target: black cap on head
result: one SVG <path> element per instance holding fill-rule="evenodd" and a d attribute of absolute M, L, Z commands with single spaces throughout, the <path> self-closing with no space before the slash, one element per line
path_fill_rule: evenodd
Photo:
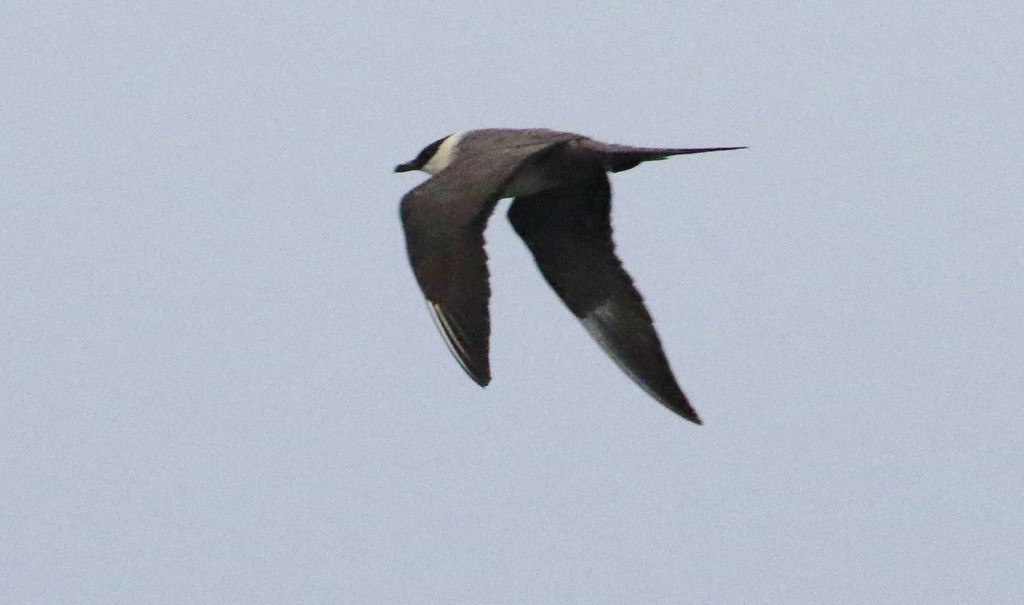
<path fill-rule="evenodd" d="M 433 142 L 421 150 L 414 160 L 400 164 L 395 169 L 396 173 L 412 171 L 421 169 L 434 155 L 442 143 L 449 137 L 447 136 Z"/>

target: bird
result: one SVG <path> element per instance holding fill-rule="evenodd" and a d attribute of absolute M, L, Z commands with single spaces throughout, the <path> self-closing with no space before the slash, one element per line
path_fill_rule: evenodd
<path fill-rule="evenodd" d="M 506 216 L 531 253 L 543 277 L 584 328 L 627 376 L 660 404 L 691 422 L 702 424 L 671 370 L 652 318 L 632 280 L 616 254 L 611 225 L 611 190 L 607 174 L 629 170 L 641 163 L 681 155 L 733 150 L 746 147 L 656 148 L 604 143 L 579 134 L 543 129 L 496 128 L 461 131 L 441 138 L 424 147 L 413 160 L 397 165 L 394 172 L 422 171 L 432 176 L 402 196 L 400 212 L 409 262 L 437 329 L 462 369 L 482 388 L 491 382 L 489 355 L 490 324 L 489 307 L 490 290 L 484 231 L 500 199 L 513 198 Z"/>

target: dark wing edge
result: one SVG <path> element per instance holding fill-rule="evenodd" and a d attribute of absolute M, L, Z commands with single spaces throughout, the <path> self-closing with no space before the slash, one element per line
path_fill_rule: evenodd
<path fill-rule="evenodd" d="M 488 148 L 477 149 L 473 130 L 460 141 L 460 151 L 452 165 L 403 195 L 400 210 L 409 260 L 420 288 L 427 300 L 428 310 L 445 343 L 461 367 L 479 386 L 486 386 L 491 380 L 489 358 L 490 317 L 488 307 L 490 295 L 489 277 L 483 232 L 504 187 L 523 163 L 533 156 L 580 137 L 572 134 L 538 130 L 524 136 L 523 132 L 505 133 L 509 140 L 501 140 L 502 131 L 487 132 Z"/>
<path fill-rule="evenodd" d="M 610 187 L 603 167 L 596 164 L 586 176 L 566 186 L 515 199 L 507 214 L 514 228 L 530 249 L 543 276 L 559 297 L 580 321 L 591 336 L 625 374 L 662 405 L 690 421 L 701 425 L 701 420 L 678 385 L 666 358 L 652 319 L 630 277 L 615 254 L 610 221 Z"/>
<path fill-rule="evenodd" d="M 700 425 L 702 421 L 677 383 L 665 356 L 651 318 L 635 288 L 630 288 L 636 297 L 611 298 L 580 319 L 586 330 L 623 372 L 653 398 L 666 407 L 684 418 Z"/>
<path fill-rule="evenodd" d="M 470 354 L 467 335 L 457 319 L 448 312 L 443 305 L 427 300 L 427 308 L 436 326 L 449 350 L 464 371 L 478 384 L 483 387 L 487 386 L 491 380 L 487 352 L 482 356 Z"/>
<path fill-rule="evenodd" d="M 426 298 L 428 311 L 449 350 L 466 373 L 481 387 L 490 383 L 489 350 L 490 322 L 488 308 L 490 294 L 488 269 L 482 230 L 494 206 L 493 202 L 476 203 L 471 200 L 456 200 L 437 199 L 430 189 L 431 179 L 409 192 L 402 200 L 401 213 L 409 260 L 421 291 Z"/>

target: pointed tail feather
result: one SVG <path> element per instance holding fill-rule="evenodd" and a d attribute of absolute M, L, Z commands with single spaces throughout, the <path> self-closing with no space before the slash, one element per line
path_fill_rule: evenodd
<path fill-rule="evenodd" d="M 663 160 L 672 156 L 744 149 L 748 147 L 744 147 L 680 148 L 640 148 L 624 146 L 608 146 L 613 148 L 606 151 L 606 166 L 612 173 L 630 169 L 645 161 Z"/>

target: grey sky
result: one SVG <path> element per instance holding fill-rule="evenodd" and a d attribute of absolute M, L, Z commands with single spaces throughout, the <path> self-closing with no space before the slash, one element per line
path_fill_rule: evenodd
<path fill-rule="evenodd" d="M 78 3 L 13 1 L 0 11 L 0 603 L 677 602 L 1015 603 L 1024 600 L 1024 322 L 1024 117 L 1024 8 L 1016 1 L 957 7 L 948 3 L 605 3 L 582 10 L 557 3 L 356 3 Z M 678 378 L 707 425 L 696 428 L 659 406 L 616 369 L 548 289 L 499 208 L 487 231 L 493 289 L 492 384 L 484 391 L 463 375 L 432 326 L 405 258 L 396 204 L 422 177 L 390 172 L 427 143 L 452 131 L 492 126 L 557 128 L 620 143 L 665 146 L 750 145 L 750 150 L 665 160 L 612 177 L 618 249 L 649 305 Z"/>

